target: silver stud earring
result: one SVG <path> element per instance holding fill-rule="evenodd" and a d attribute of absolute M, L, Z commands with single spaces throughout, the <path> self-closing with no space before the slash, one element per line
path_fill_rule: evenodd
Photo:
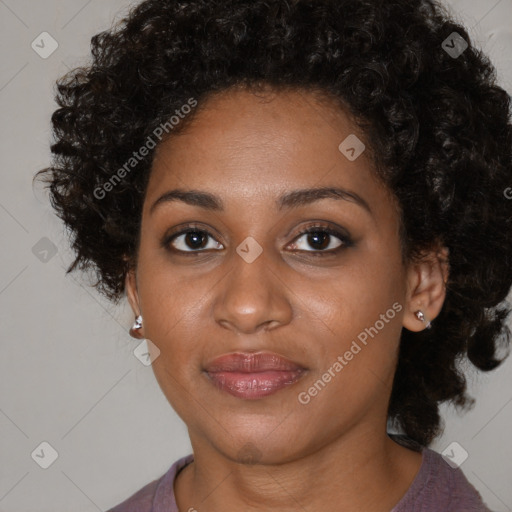
<path fill-rule="evenodd" d="M 418 310 L 413 314 L 422 322 L 427 324 L 425 325 L 426 329 L 430 329 L 431 327 L 431 322 L 426 320 L 424 313 L 420 310 Z"/>
<path fill-rule="evenodd" d="M 142 326 L 142 316 L 140 315 L 138 315 L 135 320 L 135 322 L 132 327 L 133 330 L 139 330 Z"/>

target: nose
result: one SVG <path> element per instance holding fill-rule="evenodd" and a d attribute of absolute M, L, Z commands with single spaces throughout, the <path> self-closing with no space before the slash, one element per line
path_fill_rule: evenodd
<path fill-rule="evenodd" d="M 214 305 L 214 315 L 215 321 L 224 327 L 238 333 L 250 334 L 263 330 L 274 329 L 290 322 L 293 314 L 293 310 L 288 295 L 290 291 L 283 281 L 283 277 L 278 272 L 277 265 L 272 265 L 264 251 L 255 261 L 248 263 L 236 253 L 233 256 L 232 269 L 220 283 Z"/>

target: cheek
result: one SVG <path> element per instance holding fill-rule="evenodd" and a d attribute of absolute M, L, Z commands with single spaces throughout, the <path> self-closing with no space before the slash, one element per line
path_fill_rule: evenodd
<path fill-rule="evenodd" d="M 300 287 L 292 286 L 296 296 L 300 297 L 299 303 L 304 315 L 309 316 L 311 321 L 321 324 L 327 332 L 344 340 L 355 337 L 366 328 L 373 326 L 384 315 L 386 325 L 400 323 L 401 315 L 397 309 L 403 309 L 404 293 L 404 275 L 399 265 L 388 264 L 384 261 L 362 256 L 356 253 L 348 265 L 338 270 L 328 279 L 314 283 L 313 281 L 301 282 Z M 391 308 L 397 302 L 401 307 Z"/>
<path fill-rule="evenodd" d="M 317 335 L 314 351 L 320 363 L 315 376 L 333 383 L 330 387 L 345 395 L 348 389 L 354 391 L 361 398 L 366 387 L 369 395 L 384 383 L 389 383 L 394 374 L 404 309 L 403 272 L 399 263 L 385 265 L 383 259 L 359 258 L 328 283 L 328 287 L 305 290 L 301 293 L 304 314 L 307 318 L 304 327 Z M 307 327 L 308 321 L 313 325 L 318 325 L 318 330 Z M 357 396 L 352 394 L 350 400 L 358 400 Z M 390 262 L 396 261 L 389 255 Z"/>
<path fill-rule="evenodd" d="M 381 294 L 364 294 L 348 296 L 342 294 L 341 289 L 339 294 L 333 295 L 328 307 L 318 307 L 318 315 L 323 311 L 325 324 L 329 325 L 329 329 L 324 329 L 322 337 L 310 327 L 310 335 L 316 334 L 316 348 L 309 352 L 316 360 L 317 364 L 307 383 L 298 390 L 298 400 L 310 414 L 322 417 L 328 410 L 330 415 L 335 415 L 341 423 L 349 422 L 373 411 L 385 416 L 388 398 L 395 371 L 402 323 L 401 319 L 403 306 L 399 301 L 393 301 L 393 293 L 386 290 Z M 334 296 L 351 298 L 351 300 L 335 302 Z"/>
<path fill-rule="evenodd" d="M 344 286 L 343 293 L 333 293 L 330 301 L 320 302 L 309 301 L 308 318 L 303 327 L 310 332 L 311 338 L 315 340 L 315 347 L 310 352 L 318 363 L 316 369 L 319 376 L 330 369 L 330 374 L 337 373 L 337 381 L 343 381 L 343 387 L 350 381 L 349 387 L 355 387 L 358 382 L 364 384 L 371 373 L 386 382 L 394 371 L 402 324 L 402 316 L 403 306 L 399 300 L 395 300 L 394 293 L 383 290 L 379 295 L 376 290 L 372 294 L 365 293 L 344 295 L 348 288 Z"/>
<path fill-rule="evenodd" d="M 180 278 L 180 273 L 170 271 L 169 266 L 154 258 L 141 259 L 138 270 L 139 278 L 139 297 L 144 320 L 144 335 L 159 347 L 166 365 L 181 368 L 183 362 L 197 354 L 198 349 L 201 345 L 201 338 L 205 333 L 199 320 L 201 305 L 206 291 L 201 288 L 201 281 Z"/>
<path fill-rule="evenodd" d="M 202 361 L 206 332 L 198 317 L 203 295 L 192 282 L 187 285 L 178 281 L 167 272 L 160 272 L 155 267 L 146 273 L 141 267 L 140 280 L 141 286 L 139 291 L 144 321 L 144 336 L 155 344 L 160 352 L 151 365 L 156 379 L 165 396 L 174 409 L 182 419 L 193 420 L 188 416 L 191 405 L 197 398 L 193 399 L 195 381 L 198 377 Z"/>

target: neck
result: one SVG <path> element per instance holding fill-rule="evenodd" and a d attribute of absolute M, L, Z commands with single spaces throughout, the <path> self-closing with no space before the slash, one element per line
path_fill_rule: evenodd
<path fill-rule="evenodd" d="M 316 447 L 310 454 L 298 454 L 294 459 L 278 463 L 242 464 L 226 457 L 199 437 L 191 436 L 195 461 L 180 472 L 175 482 L 175 493 L 179 511 L 222 512 L 234 510 L 290 512 L 302 509 L 309 510 L 356 512 L 386 512 L 392 509 L 406 492 L 420 468 L 422 458 L 420 454 L 399 445 L 390 439 L 384 430 L 380 435 L 375 432 L 358 429 L 357 433 L 347 433 L 320 448 Z"/>

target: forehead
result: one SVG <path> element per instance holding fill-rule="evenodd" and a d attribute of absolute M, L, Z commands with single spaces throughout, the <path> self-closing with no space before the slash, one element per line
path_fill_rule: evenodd
<path fill-rule="evenodd" d="M 163 141 L 156 150 L 146 197 L 146 203 L 152 203 L 162 191 L 174 188 L 204 190 L 226 198 L 225 202 L 272 201 L 284 192 L 301 188 L 325 186 L 337 186 L 356 190 L 369 197 L 380 194 L 383 198 L 386 192 L 377 180 L 367 150 L 354 160 L 350 160 L 338 147 L 346 140 L 362 142 L 364 138 L 357 126 L 334 100 L 304 91 L 260 93 L 230 90 L 216 95 L 207 100 L 183 131 Z"/>

